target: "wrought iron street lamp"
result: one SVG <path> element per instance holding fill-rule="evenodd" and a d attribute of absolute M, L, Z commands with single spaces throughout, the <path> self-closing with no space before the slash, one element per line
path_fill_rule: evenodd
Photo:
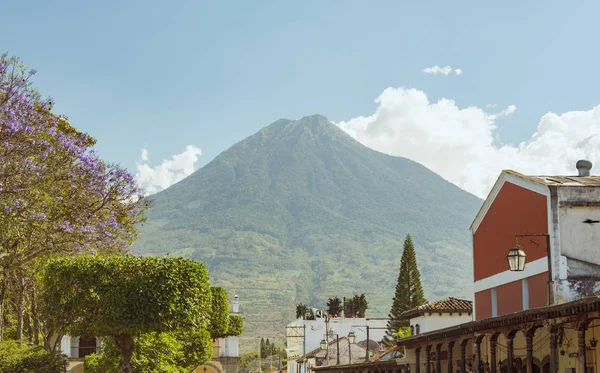
<path fill-rule="evenodd" d="M 512 271 L 523 271 L 525 267 L 526 259 L 526 254 L 522 248 L 518 245 L 510 250 L 507 256 L 509 268 Z"/>
<path fill-rule="evenodd" d="M 518 243 L 518 237 L 545 237 L 546 241 L 546 246 L 548 265 L 548 279 L 547 286 L 548 304 L 550 305 L 555 303 L 554 288 L 554 284 L 552 276 L 552 260 L 550 246 L 550 234 L 540 233 L 542 234 L 523 234 L 515 235 L 516 244 L 514 248 L 510 249 L 507 256 L 510 271 L 522 271 L 525 269 L 526 259 L 527 255 Z M 531 241 L 534 245 L 539 246 L 538 242 Z"/>

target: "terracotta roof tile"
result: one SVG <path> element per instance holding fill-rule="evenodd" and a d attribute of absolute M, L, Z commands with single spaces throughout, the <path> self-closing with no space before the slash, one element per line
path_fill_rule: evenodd
<path fill-rule="evenodd" d="M 409 310 L 403 313 L 402 316 L 408 318 L 424 314 L 430 312 L 459 313 L 472 313 L 473 301 L 461 299 L 450 297 L 444 299 L 434 302 L 425 304 Z"/>

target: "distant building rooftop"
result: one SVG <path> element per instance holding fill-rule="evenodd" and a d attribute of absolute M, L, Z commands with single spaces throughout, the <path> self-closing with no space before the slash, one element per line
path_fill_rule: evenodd
<path fill-rule="evenodd" d="M 423 315 L 427 313 L 472 313 L 473 301 L 450 297 L 434 302 L 425 304 L 414 308 L 407 311 L 402 314 L 402 317 L 407 318 L 415 317 Z"/>
<path fill-rule="evenodd" d="M 592 187 L 600 187 L 600 176 L 539 176 L 525 175 L 515 171 L 511 170 L 503 170 L 507 173 L 539 184 L 553 186 L 567 186 L 571 187 L 575 186 Z"/>

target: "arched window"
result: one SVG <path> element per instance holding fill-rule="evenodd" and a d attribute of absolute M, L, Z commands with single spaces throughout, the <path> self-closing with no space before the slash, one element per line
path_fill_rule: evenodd
<path fill-rule="evenodd" d="M 417 324 L 415 326 L 416 335 L 419 335 L 420 333 L 420 326 L 421 325 Z"/>
<path fill-rule="evenodd" d="M 410 329 L 410 335 L 413 336 L 415 335 L 414 325 L 413 327 L 411 324 Z"/>

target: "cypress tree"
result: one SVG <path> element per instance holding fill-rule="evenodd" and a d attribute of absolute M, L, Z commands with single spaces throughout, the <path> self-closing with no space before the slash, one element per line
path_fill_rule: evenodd
<path fill-rule="evenodd" d="M 389 320 L 387 324 L 387 328 L 385 340 L 388 341 L 394 338 L 393 335 L 402 327 L 408 326 L 408 320 L 401 319 L 401 314 L 408 310 L 426 303 L 420 277 L 420 273 L 417 266 L 416 254 L 410 234 L 408 234 L 404 242 L 403 253 L 401 258 L 400 269 L 391 311 L 388 316 Z"/>
<path fill-rule="evenodd" d="M 261 358 L 265 358 L 266 357 L 265 350 L 265 342 L 264 338 L 261 338 L 260 347 L 260 354 Z"/>

